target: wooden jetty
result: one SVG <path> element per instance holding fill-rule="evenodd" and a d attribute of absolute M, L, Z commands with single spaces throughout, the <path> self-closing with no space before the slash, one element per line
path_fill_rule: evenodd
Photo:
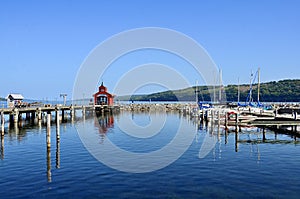
<path fill-rule="evenodd" d="M 110 106 L 108 105 L 94 105 L 78 106 L 74 105 L 68 106 L 54 105 L 56 106 L 33 107 L 13 108 L 2 108 L 0 109 L 1 117 L 1 134 L 4 134 L 5 119 L 5 115 L 9 115 L 9 122 L 12 123 L 17 123 L 22 119 L 25 114 L 25 120 L 35 120 L 39 121 L 46 117 L 50 122 L 52 114 L 53 113 L 55 113 L 56 123 L 59 123 L 60 120 L 64 121 L 66 113 L 69 113 L 71 119 L 75 117 L 75 114 L 76 110 L 81 110 L 83 115 L 85 115 L 87 111 L 104 112 L 112 112 L 119 109 L 119 106 L 115 105 Z"/>

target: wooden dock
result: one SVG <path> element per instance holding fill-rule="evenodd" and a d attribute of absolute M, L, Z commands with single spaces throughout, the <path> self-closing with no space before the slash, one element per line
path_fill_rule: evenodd
<path fill-rule="evenodd" d="M 57 105 L 55 106 L 32 107 L 12 108 L 2 108 L 0 109 L 1 117 L 1 128 L 0 130 L 2 135 L 4 135 L 5 117 L 5 115 L 9 115 L 9 122 L 17 124 L 23 118 L 25 118 L 25 120 L 35 120 L 39 121 L 43 119 L 43 118 L 47 118 L 47 122 L 52 119 L 51 118 L 52 114 L 55 113 L 56 123 L 59 123 L 60 118 L 63 122 L 65 120 L 67 113 L 71 119 L 75 117 L 75 114 L 76 110 L 81 110 L 83 115 L 85 115 L 87 111 L 88 112 L 104 112 L 112 112 L 119 109 L 119 106 L 98 105 L 72 106 L 74 105 L 69 106 L 65 106 Z"/>

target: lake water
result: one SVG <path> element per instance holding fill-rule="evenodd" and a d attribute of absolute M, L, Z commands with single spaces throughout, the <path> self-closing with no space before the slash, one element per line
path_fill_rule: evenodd
<path fill-rule="evenodd" d="M 75 121 L 60 124 L 60 141 L 56 142 L 56 124 L 51 125 L 51 147 L 47 149 L 46 140 L 46 124 L 36 125 L 24 123 L 22 128 L 6 127 L 6 132 L 1 141 L 0 180 L 0 198 L 6 198 L 299 198 L 300 192 L 300 148 L 299 141 L 290 135 L 278 134 L 266 129 L 264 136 L 261 128 L 244 128 L 237 134 L 233 132 L 226 132 L 223 127 L 211 126 L 210 123 L 201 125 L 187 117 L 176 113 L 138 113 L 122 112 L 116 116 L 108 115 L 97 118 L 88 116 L 84 119 L 79 115 Z M 107 146 L 115 146 L 118 150 Z"/>

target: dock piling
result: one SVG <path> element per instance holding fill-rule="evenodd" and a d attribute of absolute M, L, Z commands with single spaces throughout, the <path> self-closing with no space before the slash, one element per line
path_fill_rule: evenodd
<path fill-rule="evenodd" d="M 57 142 L 60 138 L 60 122 L 59 117 L 60 119 L 59 110 L 58 108 L 56 111 L 56 136 Z"/>
<path fill-rule="evenodd" d="M 217 120 L 218 118 L 218 128 L 220 128 L 220 109 L 219 108 L 218 113 L 217 118 L 218 116 Z"/>
<path fill-rule="evenodd" d="M 42 120 L 42 115 L 41 108 L 37 108 L 36 112 L 38 120 Z"/>
<path fill-rule="evenodd" d="M 61 115 L 62 120 L 61 118 L 62 122 L 66 121 L 64 120 L 65 116 L 65 112 L 62 108 L 62 117 Z"/>
<path fill-rule="evenodd" d="M 1 136 L 5 135 L 4 134 L 4 128 L 5 122 L 4 113 L 5 112 L 1 111 Z"/>
<path fill-rule="evenodd" d="M 82 114 L 84 117 L 86 113 L 86 109 L 84 105 L 82 108 Z"/>
<path fill-rule="evenodd" d="M 13 115 L 14 123 L 18 123 L 19 117 L 19 112 L 17 108 L 16 107 L 13 111 Z"/>
<path fill-rule="evenodd" d="M 72 120 L 75 116 L 75 112 L 73 104 L 70 108 L 70 114 Z"/>
<path fill-rule="evenodd" d="M 225 125 L 225 130 L 229 129 L 228 128 L 228 113 L 226 111 L 225 116 L 225 122 L 224 127 Z"/>
<path fill-rule="evenodd" d="M 51 112 L 47 112 L 47 132 L 46 137 L 47 147 L 50 147 L 51 145 Z"/>
<path fill-rule="evenodd" d="M 235 113 L 235 131 L 238 132 L 239 126 L 239 120 L 238 113 Z"/>

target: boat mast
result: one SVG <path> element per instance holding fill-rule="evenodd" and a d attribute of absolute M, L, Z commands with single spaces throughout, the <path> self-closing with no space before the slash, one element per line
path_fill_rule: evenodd
<path fill-rule="evenodd" d="M 196 80 L 195 92 L 196 102 L 197 106 L 198 104 L 198 92 L 199 94 L 198 87 L 198 80 Z"/>
<path fill-rule="evenodd" d="M 215 85 L 216 83 L 216 75 L 214 72 L 214 76 L 213 89 L 213 103 L 215 103 L 216 97 Z"/>
<path fill-rule="evenodd" d="M 257 103 L 259 103 L 260 99 L 259 100 L 260 96 L 259 97 L 260 93 L 260 67 L 258 67 L 258 90 L 257 99 Z"/>
<path fill-rule="evenodd" d="M 252 83 L 253 73 L 251 69 L 250 85 L 249 98 L 249 103 L 252 102 Z"/>
<path fill-rule="evenodd" d="M 240 101 L 240 88 L 239 77 L 238 80 L 238 104 Z"/>
<path fill-rule="evenodd" d="M 222 98 L 222 71 L 223 70 L 219 69 L 219 102 L 221 102 Z"/>

